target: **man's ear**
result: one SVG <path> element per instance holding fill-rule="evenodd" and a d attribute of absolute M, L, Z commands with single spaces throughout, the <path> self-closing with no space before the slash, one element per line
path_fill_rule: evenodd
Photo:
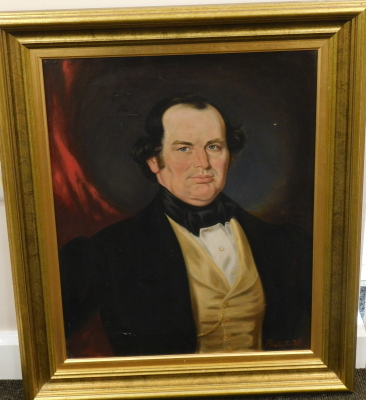
<path fill-rule="evenodd" d="M 159 168 L 157 157 L 155 156 L 147 160 L 147 163 L 151 171 L 155 174 L 159 172 L 160 170 L 160 166 Z"/>

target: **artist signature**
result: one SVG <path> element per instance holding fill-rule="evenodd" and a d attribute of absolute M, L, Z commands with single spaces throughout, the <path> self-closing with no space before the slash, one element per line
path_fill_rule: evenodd
<path fill-rule="evenodd" d="M 275 341 L 271 339 L 267 339 L 264 347 L 267 348 L 274 348 L 279 349 L 288 348 L 297 347 L 301 346 L 302 342 L 302 339 L 291 340 Z"/>

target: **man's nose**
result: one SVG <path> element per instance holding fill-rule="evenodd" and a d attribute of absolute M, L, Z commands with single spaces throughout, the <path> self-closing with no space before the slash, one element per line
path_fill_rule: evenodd
<path fill-rule="evenodd" d="M 208 155 L 204 149 L 196 149 L 195 154 L 194 166 L 197 168 L 201 167 L 201 168 L 205 169 L 209 168 L 210 165 Z"/>

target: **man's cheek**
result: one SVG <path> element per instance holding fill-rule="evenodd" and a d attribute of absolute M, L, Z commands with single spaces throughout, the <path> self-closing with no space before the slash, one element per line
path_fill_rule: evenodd
<path fill-rule="evenodd" d="M 226 173 L 228 169 L 228 161 L 224 160 L 220 161 L 218 161 L 215 166 L 216 166 L 216 168 L 217 172 L 222 173 Z"/>
<path fill-rule="evenodd" d="M 181 162 L 172 164 L 172 173 L 173 173 L 178 177 L 182 174 L 189 171 L 190 169 L 190 164 L 186 162 L 182 161 Z"/>

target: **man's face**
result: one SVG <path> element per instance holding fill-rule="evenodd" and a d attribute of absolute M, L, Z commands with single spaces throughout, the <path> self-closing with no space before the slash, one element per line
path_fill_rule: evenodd
<path fill-rule="evenodd" d="M 153 157 L 147 161 L 152 172 L 156 174 L 158 182 L 178 198 L 186 203 L 196 206 L 203 206 L 211 203 L 222 190 L 225 184 L 229 161 L 229 153 L 226 140 L 225 124 L 219 112 L 214 108 L 210 106 L 203 110 L 199 110 L 183 105 L 175 105 L 168 109 L 164 114 L 162 119 L 164 130 L 163 147 L 161 155 L 165 167 L 158 162 L 157 157 Z"/>

